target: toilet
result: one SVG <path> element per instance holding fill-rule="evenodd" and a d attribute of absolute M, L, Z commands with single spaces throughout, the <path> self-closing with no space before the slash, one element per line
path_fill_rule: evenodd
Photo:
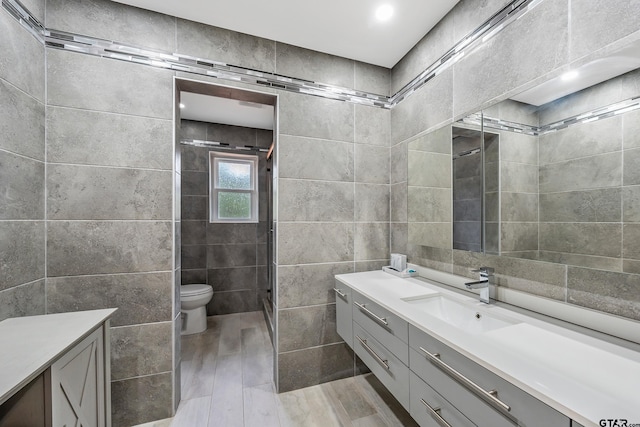
<path fill-rule="evenodd" d="M 203 284 L 190 284 L 181 286 L 180 291 L 182 319 L 182 324 L 181 335 L 189 335 L 203 332 L 207 329 L 206 304 L 213 298 L 213 290 L 211 286 Z"/>

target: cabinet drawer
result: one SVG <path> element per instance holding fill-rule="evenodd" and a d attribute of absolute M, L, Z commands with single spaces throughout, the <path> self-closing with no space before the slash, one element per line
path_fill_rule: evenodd
<path fill-rule="evenodd" d="M 452 427 L 477 427 L 472 422 L 458 411 L 446 400 L 430 387 L 414 373 L 410 371 L 410 414 L 418 423 L 422 427 L 446 427 L 448 425 Z M 434 410 L 437 414 L 433 414 Z"/>
<path fill-rule="evenodd" d="M 338 333 L 351 348 L 353 348 L 353 327 L 352 306 L 351 302 L 352 298 L 352 291 L 349 287 L 336 280 L 334 289 L 336 305 L 336 328 Z"/>
<path fill-rule="evenodd" d="M 479 426 L 510 427 L 516 425 L 524 427 L 534 427 L 546 425 L 557 427 L 570 427 L 570 419 L 523 391 L 477 364 L 429 335 L 412 326 L 410 326 L 410 368 L 420 377 L 452 404 L 461 412 Z M 499 409 L 499 404 L 489 397 L 490 391 L 496 391 L 495 397 L 508 406 L 509 411 Z M 439 355 L 440 363 L 427 356 L 426 352 Z M 457 378 L 451 370 L 456 370 L 463 379 Z"/>
<path fill-rule="evenodd" d="M 385 347 L 373 337 L 358 324 L 354 322 L 353 326 L 354 342 L 354 351 L 372 372 L 403 406 L 409 412 L 409 389 L 407 385 L 409 381 L 409 368 L 399 360 L 390 350 Z"/>
<path fill-rule="evenodd" d="M 352 291 L 353 301 L 353 320 L 358 323 L 377 340 L 390 350 L 406 365 L 408 365 L 408 323 L 399 317 L 378 305 L 355 291 Z"/>

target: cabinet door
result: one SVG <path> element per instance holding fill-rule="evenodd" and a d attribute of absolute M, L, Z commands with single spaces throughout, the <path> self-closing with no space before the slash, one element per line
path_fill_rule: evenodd
<path fill-rule="evenodd" d="M 353 348 L 352 310 L 351 299 L 352 298 L 351 289 L 347 286 L 336 280 L 334 289 L 336 304 L 336 328 L 338 333 L 351 348 Z"/>
<path fill-rule="evenodd" d="M 100 327 L 65 354 L 51 366 L 51 382 L 52 422 L 54 427 L 70 426 L 87 427 L 105 427 L 105 407 L 104 384 L 105 380 L 104 357 L 103 327 Z"/>

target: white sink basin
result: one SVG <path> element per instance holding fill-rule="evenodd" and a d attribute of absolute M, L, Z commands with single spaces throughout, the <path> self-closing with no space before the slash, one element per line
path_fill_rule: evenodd
<path fill-rule="evenodd" d="M 486 332 L 513 325 L 519 323 L 518 321 L 496 316 L 492 313 L 480 309 L 476 306 L 452 299 L 441 295 L 416 298 L 411 298 L 403 299 L 405 302 L 436 318 L 468 333 L 474 334 Z"/>

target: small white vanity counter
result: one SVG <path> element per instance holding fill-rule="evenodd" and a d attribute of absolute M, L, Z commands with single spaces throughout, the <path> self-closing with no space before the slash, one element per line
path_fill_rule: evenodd
<path fill-rule="evenodd" d="M 0 404 L 2 404 L 31 381 L 44 372 L 52 365 L 94 332 L 105 325 L 116 309 L 103 309 L 98 310 L 12 318 L 0 322 Z M 102 332 L 108 334 L 108 329 Z"/>
<path fill-rule="evenodd" d="M 424 279 L 398 278 L 381 271 L 337 275 L 336 280 L 394 314 L 425 333 L 445 344 L 474 362 L 519 388 L 562 414 L 585 426 L 599 426 L 600 419 L 627 419 L 629 423 L 640 423 L 640 401 L 637 396 L 640 383 L 640 352 L 560 325 L 550 318 L 548 323 L 538 315 L 527 315 L 522 309 L 512 309 L 504 303 L 486 304 L 467 294 L 454 291 L 445 286 Z M 485 328 L 455 319 L 456 313 L 446 313 L 448 306 L 436 302 L 451 302 L 450 307 L 460 307 L 462 312 L 471 312 L 470 323 L 477 316 L 494 323 Z M 439 311 L 439 315 L 432 314 L 435 306 Z M 428 311 L 423 304 L 430 304 Z"/>

